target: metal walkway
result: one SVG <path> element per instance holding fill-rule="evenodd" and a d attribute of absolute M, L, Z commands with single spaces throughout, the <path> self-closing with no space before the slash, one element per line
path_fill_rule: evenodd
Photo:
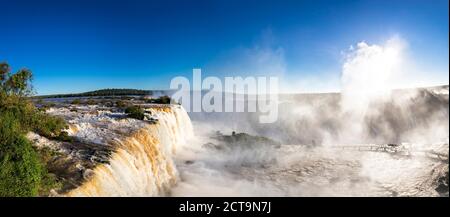
<path fill-rule="evenodd" d="M 439 153 L 432 150 L 420 149 L 414 149 L 407 145 L 397 144 L 362 144 L 360 145 L 344 145 L 330 146 L 330 148 L 345 150 L 354 151 L 380 152 L 383 152 L 397 155 L 406 156 L 421 156 L 438 160 L 443 161 L 447 161 L 448 163 L 449 157 L 449 153 Z"/>

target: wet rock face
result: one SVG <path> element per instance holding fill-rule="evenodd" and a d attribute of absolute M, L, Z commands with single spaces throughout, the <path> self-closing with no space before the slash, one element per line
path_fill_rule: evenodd
<path fill-rule="evenodd" d="M 85 153 L 90 156 L 89 161 L 99 162 L 96 167 L 83 173 L 83 177 L 87 177 L 79 187 L 63 194 L 67 196 L 163 196 L 168 194 L 169 190 L 176 182 L 178 178 L 178 171 L 174 164 L 172 156 L 176 153 L 177 148 L 185 144 L 185 140 L 193 135 L 191 122 L 183 108 L 176 106 L 155 106 L 147 108 L 158 122 L 154 123 L 147 121 L 127 118 L 118 120 L 112 118 L 107 114 L 99 114 L 95 117 L 83 118 L 76 118 L 71 121 L 79 127 L 74 135 L 85 140 L 97 141 L 96 146 L 103 147 L 112 147 L 112 154 L 108 156 L 108 149 L 88 149 Z"/>
<path fill-rule="evenodd" d="M 207 149 L 214 152 L 219 155 L 236 156 L 235 160 L 226 166 L 234 167 L 238 166 L 251 167 L 264 167 L 270 164 L 274 164 L 276 160 L 273 155 L 276 149 L 280 148 L 281 144 L 276 141 L 266 137 L 252 135 L 245 133 L 237 133 L 233 131 L 230 135 L 225 135 L 220 132 L 210 135 L 208 141 L 210 141 L 202 146 Z"/>
<path fill-rule="evenodd" d="M 130 131 L 141 126 L 138 124 L 128 124 L 134 120 L 128 120 L 120 113 L 94 105 L 84 106 L 78 106 L 58 104 L 58 106 L 49 108 L 46 113 L 64 118 L 69 124 L 67 131 L 73 140 L 69 142 L 50 140 L 36 134 L 31 133 L 27 136 L 41 152 L 45 152 L 48 156 L 45 163 L 48 171 L 56 176 L 58 181 L 62 184 L 61 189 L 55 189 L 57 194 L 63 194 L 79 186 L 88 179 L 92 177 L 92 172 L 95 167 L 100 164 L 108 164 L 112 155 L 116 149 L 115 139 L 123 137 Z"/>
<path fill-rule="evenodd" d="M 113 152 L 113 146 L 102 146 L 95 144 L 80 141 L 76 139 L 72 142 L 63 142 L 51 140 L 33 133 L 29 133 L 27 136 L 34 144 L 40 153 L 46 155 L 45 162 L 48 172 L 54 174 L 62 185 L 60 189 L 55 189 L 54 196 L 61 194 L 77 187 L 90 177 L 90 171 L 99 164 L 104 163 L 108 163 L 110 157 Z"/>
<path fill-rule="evenodd" d="M 90 105 L 73 105 L 62 102 L 53 107 L 47 109 L 48 114 L 61 117 L 65 119 L 69 125 L 67 132 L 72 139 L 68 142 L 51 140 L 33 133 L 29 133 L 28 137 L 41 152 L 45 152 L 47 159 L 45 163 L 48 171 L 56 176 L 58 181 L 62 184 L 62 188 L 53 190 L 54 196 L 59 195 L 64 195 L 81 186 L 85 183 L 95 178 L 98 166 L 105 165 L 108 167 L 113 163 L 113 158 L 119 150 L 124 148 L 124 141 L 136 133 L 153 126 L 157 133 L 161 131 L 158 126 L 163 125 L 165 128 L 173 130 L 179 126 L 172 126 L 174 123 L 185 122 L 185 120 L 176 120 L 184 110 L 182 111 L 177 107 L 173 108 L 168 105 L 141 105 L 149 111 L 149 117 L 153 120 L 158 120 L 158 117 L 163 119 L 161 123 L 154 121 L 144 121 L 128 118 L 122 111 L 115 107 L 105 107 L 100 104 Z M 173 121 L 168 125 L 167 118 Z M 172 141 L 169 135 L 166 141 Z M 130 164 L 129 162 L 124 162 L 124 166 Z M 133 142 L 137 139 L 133 137 Z"/>
<path fill-rule="evenodd" d="M 447 167 L 447 172 L 442 176 L 438 179 L 438 186 L 435 190 L 440 194 L 440 196 L 448 197 L 449 195 L 449 176 L 448 165 Z"/>
<path fill-rule="evenodd" d="M 267 147 L 278 148 L 282 145 L 280 143 L 269 138 L 261 136 L 256 136 L 245 133 L 237 133 L 233 131 L 231 135 L 225 135 L 219 132 L 217 132 L 209 138 L 216 141 L 217 145 L 214 146 L 218 149 L 228 149 L 241 148 L 250 149 L 254 148 Z"/>

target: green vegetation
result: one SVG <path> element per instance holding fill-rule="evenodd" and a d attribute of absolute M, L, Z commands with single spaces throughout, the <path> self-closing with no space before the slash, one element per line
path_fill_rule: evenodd
<path fill-rule="evenodd" d="M 43 162 L 42 156 L 35 150 L 30 141 L 26 139 L 25 134 L 32 131 L 44 136 L 51 138 L 67 139 L 67 135 L 63 131 L 67 126 L 63 119 L 50 116 L 35 107 L 31 102 L 28 97 L 33 93 L 31 84 L 32 74 L 30 70 L 22 69 L 12 75 L 8 63 L 0 63 L 0 196 L 29 196 L 46 195 L 57 183 L 55 178 L 47 172 Z"/>
<path fill-rule="evenodd" d="M 141 107 L 137 106 L 130 106 L 125 109 L 125 113 L 129 116 L 127 117 L 134 118 L 140 120 L 144 120 L 145 114 L 144 116 L 144 111 Z"/>
<path fill-rule="evenodd" d="M 83 99 L 72 99 L 74 100 L 70 101 L 70 104 L 75 105 L 95 105 L 96 103 L 97 102 L 93 99 L 81 100 Z"/>
<path fill-rule="evenodd" d="M 0 196 L 33 196 L 38 194 L 43 174 L 43 169 L 38 157 L 31 144 L 24 136 L 20 134 L 20 125 L 18 121 L 11 112 L 2 112 L 0 115 L 0 172 Z"/>
<path fill-rule="evenodd" d="M 219 130 L 216 134 L 211 137 L 212 138 L 223 143 L 221 147 L 236 148 L 234 147 L 248 148 L 252 149 L 254 148 L 263 146 L 276 148 L 280 147 L 280 143 L 269 138 L 261 136 L 255 136 L 245 133 L 237 133 L 233 131 L 231 135 L 223 135 Z"/>
<path fill-rule="evenodd" d="M 85 103 L 88 105 L 95 105 L 96 103 L 97 102 L 93 99 L 88 99 Z"/>
<path fill-rule="evenodd" d="M 116 102 L 116 106 L 119 108 L 126 108 L 127 104 L 125 101 L 121 100 L 120 100 Z"/>
<path fill-rule="evenodd" d="M 80 104 L 81 102 L 81 100 L 79 99 L 74 99 L 71 103 L 71 104 L 76 105 Z"/>
<path fill-rule="evenodd" d="M 150 103 L 165 104 L 170 104 L 171 102 L 171 98 L 169 96 L 165 95 L 166 96 L 162 96 L 158 98 L 153 99 L 149 99 L 145 102 Z"/>
<path fill-rule="evenodd" d="M 82 101 L 81 99 L 75 99 L 71 101 L 70 104 L 75 105 L 81 105 L 79 104 L 86 105 L 95 105 L 96 103 L 97 102 L 93 99 L 90 99 Z"/>
<path fill-rule="evenodd" d="M 39 110 L 43 111 L 44 112 L 49 109 L 49 108 L 57 106 L 55 105 L 57 104 L 50 102 L 44 102 L 41 100 L 39 101 L 37 101 L 36 104 L 39 105 Z"/>

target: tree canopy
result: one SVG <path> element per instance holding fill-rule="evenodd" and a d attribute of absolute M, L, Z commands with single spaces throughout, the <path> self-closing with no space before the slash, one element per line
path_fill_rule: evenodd
<path fill-rule="evenodd" d="M 37 109 L 30 101 L 28 97 L 33 93 L 32 84 L 32 72 L 27 69 L 22 69 L 12 74 L 10 67 L 7 63 L 0 63 L 0 196 L 34 196 L 49 193 L 41 191 L 44 189 L 49 190 L 48 185 L 53 185 L 48 180 L 48 173 L 40 158 L 39 154 L 27 139 L 25 134 L 32 131 L 44 136 L 52 138 L 57 138 L 63 135 L 66 125 L 63 119 L 47 115 L 46 113 Z"/>

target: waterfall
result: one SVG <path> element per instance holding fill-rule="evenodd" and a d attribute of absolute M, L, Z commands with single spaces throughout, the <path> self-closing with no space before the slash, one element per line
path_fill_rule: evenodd
<path fill-rule="evenodd" d="M 113 142 L 117 148 L 112 155 L 108 164 L 101 164 L 94 168 L 92 176 L 80 186 L 67 193 L 66 196 L 162 196 L 166 195 L 171 186 L 175 184 L 179 176 L 172 157 L 180 146 L 184 145 L 189 138 L 193 136 L 193 128 L 189 117 L 184 109 L 180 106 L 171 106 L 169 107 L 155 107 L 147 109 L 159 120 L 154 124 L 146 124 L 138 130 L 123 138 L 114 138 Z"/>

